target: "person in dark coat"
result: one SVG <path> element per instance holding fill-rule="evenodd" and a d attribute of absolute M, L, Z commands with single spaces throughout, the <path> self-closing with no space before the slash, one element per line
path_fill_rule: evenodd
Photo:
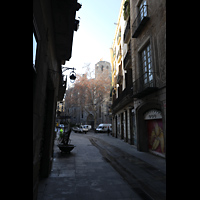
<path fill-rule="evenodd" d="M 109 126 L 107 131 L 108 137 L 110 132 Z"/>

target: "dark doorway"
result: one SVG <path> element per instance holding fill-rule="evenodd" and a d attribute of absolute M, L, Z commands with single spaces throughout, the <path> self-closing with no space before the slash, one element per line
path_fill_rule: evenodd
<path fill-rule="evenodd" d="M 40 151 L 41 158 L 40 173 L 40 177 L 42 178 L 47 178 L 51 170 L 53 157 L 53 153 L 54 131 L 54 108 L 55 104 L 54 97 L 54 90 L 47 89 L 46 92 L 45 106 L 44 121 L 44 127 L 43 131 L 41 144 Z"/>
<path fill-rule="evenodd" d="M 134 119 L 133 121 L 134 117 L 134 114 L 132 113 L 132 109 L 129 109 L 129 117 L 130 131 L 130 144 L 132 144 L 133 146 L 134 142 L 134 131 L 133 133 Z"/>
<path fill-rule="evenodd" d="M 117 138 L 118 131 L 117 126 L 117 116 L 115 116 L 115 123 L 116 129 L 115 129 L 116 131 L 115 135 L 116 133 L 115 137 Z"/>
<path fill-rule="evenodd" d="M 124 139 L 124 128 L 123 117 L 123 113 L 121 113 L 121 139 Z"/>
<path fill-rule="evenodd" d="M 128 120 L 127 115 L 127 109 L 125 112 L 125 118 L 126 132 L 126 136 L 125 141 L 128 142 L 128 125 L 127 118 Z"/>

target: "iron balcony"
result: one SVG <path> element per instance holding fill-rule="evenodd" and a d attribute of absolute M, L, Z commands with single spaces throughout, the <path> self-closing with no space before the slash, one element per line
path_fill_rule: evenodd
<path fill-rule="evenodd" d="M 129 39 L 131 35 L 130 26 L 130 16 L 126 26 L 124 33 L 124 43 L 128 43 Z"/>
<path fill-rule="evenodd" d="M 141 98 L 157 90 L 158 90 L 158 86 L 155 76 L 155 72 L 146 72 L 135 81 L 133 83 L 133 98 Z"/>
<path fill-rule="evenodd" d="M 120 109 L 128 103 L 130 103 L 133 99 L 134 98 L 142 98 L 158 90 L 158 84 L 155 76 L 155 72 L 147 72 L 143 74 L 138 78 L 138 79 L 131 84 L 126 87 L 122 92 L 117 99 L 115 99 L 112 105 L 112 108 L 114 112 L 115 112 Z"/>

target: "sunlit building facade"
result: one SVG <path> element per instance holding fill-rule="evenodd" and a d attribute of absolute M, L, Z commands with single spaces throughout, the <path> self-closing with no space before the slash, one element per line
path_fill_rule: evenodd
<path fill-rule="evenodd" d="M 166 1 L 156 0 L 122 0 L 117 26 L 112 48 L 111 49 L 112 83 L 112 106 L 113 128 L 113 136 L 123 139 L 124 141 L 136 146 L 139 151 L 151 152 L 160 156 L 165 157 L 166 149 Z"/>

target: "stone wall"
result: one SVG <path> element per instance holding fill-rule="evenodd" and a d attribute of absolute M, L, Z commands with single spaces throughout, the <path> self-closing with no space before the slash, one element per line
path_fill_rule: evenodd
<path fill-rule="evenodd" d="M 58 62 L 56 58 L 53 29 L 51 8 L 50 1 L 41 1 L 33 1 L 33 14 L 34 20 L 33 25 L 36 32 L 35 34 L 38 36 L 37 45 L 36 61 L 35 64 L 36 71 L 33 72 L 33 199 L 37 199 L 37 191 L 38 183 L 41 177 L 47 177 L 51 169 L 52 158 L 53 154 L 54 127 L 56 103 L 57 99 L 59 84 L 62 78 L 58 72 L 61 71 L 61 66 Z"/>

